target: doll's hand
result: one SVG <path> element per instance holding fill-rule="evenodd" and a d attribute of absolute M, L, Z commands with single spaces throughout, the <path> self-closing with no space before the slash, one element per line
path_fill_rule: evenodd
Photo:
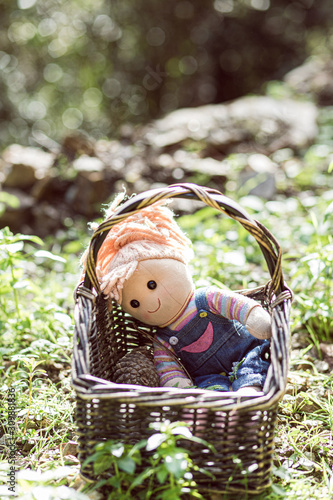
<path fill-rule="evenodd" d="M 188 388 L 193 387 L 193 383 L 190 379 L 182 377 L 176 377 L 166 382 L 164 386 L 174 387 L 181 388 Z"/>
<path fill-rule="evenodd" d="M 251 335 L 259 339 L 267 339 L 271 337 L 271 318 L 268 312 L 260 306 L 257 306 L 252 309 L 249 314 L 245 326 Z"/>

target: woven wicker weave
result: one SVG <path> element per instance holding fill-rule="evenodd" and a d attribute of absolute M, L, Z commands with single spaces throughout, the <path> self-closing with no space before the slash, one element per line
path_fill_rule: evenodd
<path fill-rule="evenodd" d="M 195 436 L 203 437 L 216 448 L 217 454 L 208 453 L 196 445 L 190 452 L 195 464 L 210 470 L 215 478 L 197 472 L 194 477 L 201 492 L 245 491 L 258 494 L 270 485 L 277 408 L 285 390 L 288 367 L 289 345 L 289 319 L 291 300 L 291 293 L 284 282 L 281 267 L 281 249 L 272 234 L 260 223 L 254 220 L 236 203 L 215 190 L 191 184 L 178 184 L 164 188 L 152 190 L 134 197 L 122 205 L 115 213 L 98 227 L 91 240 L 85 280 L 76 290 L 75 325 L 72 371 L 72 383 L 77 395 L 76 423 L 78 428 L 81 465 L 93 452 L 96 444 L 107 439 L 116 439 L 126 443 L 134 443 L 151 434 L 149 423 L 166 419 L 172 421 L 186 421 Z M 114 383 L 115 368 L 119 360 L 132 350 L 145 346 L 146 351 L 152 348 L 151 336 L 155 334 L 153 328 L 140 324 L 122 311 L 115 303 L 112 312 L 108 311 L 105 300 L 100 291 L 95 271 L 95 264 L 99 248 L 111 227 L 130 215 L 159 200 L 173 197 L 199 200 L 239 222 L 256 239 L 266 261 L 271 278 L 268 283 L 252 291 L 243 292 L 261 302 L 272 315 L 271 362 L 263 393 L 250 396 L 240 396 L 232 392 L 222 392 L 197 389 L 183 389 Z M 80 471 L 87 478 L 96 480 L 91 462 Z"/>

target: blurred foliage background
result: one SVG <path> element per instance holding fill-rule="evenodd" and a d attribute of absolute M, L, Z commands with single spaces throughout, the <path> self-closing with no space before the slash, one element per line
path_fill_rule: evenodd
<path fill-rule="evenodd" d="M 41 144 L 46 137 L 58 141 L 71 131 L 79 129 L 97 138 L 116 135 L 124 123 L 143 123 L 177 108 L 225 101 L 252 92 L 260 92 L 264 82 L 280 78 L 291 69 L 302 63 L 310 54 L 328 54 L 332 45 L 331 29 L 333 14 L 331 0 L 171 0 L 164 2 L 157 0 L 3 0 L 0 4 L 0 139 L 2 147 L 12 142 Z"/>

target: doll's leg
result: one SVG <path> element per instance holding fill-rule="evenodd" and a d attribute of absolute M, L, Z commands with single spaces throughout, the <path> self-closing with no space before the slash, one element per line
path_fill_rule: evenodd
<path fill-rule="evenodd" d="M 194 378 L 194 384 L 199 388 L 210 390 L 223 391 L 231 391 L 231 383 L 228 376 L 224 375 L 216 374 L 211 374 L 209 375 L 199 376 Z"/>
<path fill-rule="evenodd" d="M 253 395 L 257 393 L 262 391 L 262 388 L 258 386 L 244 386 L 240 388 L 236 391 L 236 393 L 242 395 Z"/>
<path fill-rule="evenodd" d="M 266 358 L 266 354 L 269 350 L 269 342 L 266 344 L 257 346 L 248 353 L 240 363 L 234 363 L 234 369 L 231 375 L 232 381 L 232 388 L 239 396 L 248 396 L 255 395 L 259 392 L 261 392 L 266 378 L 269 362 Z M 241 445 L 241 437 L 245 432 L 250 432 L 253 427 L 252 421 L 246 420 L 246 427 L 244 427 L 245 423 L 241 421 L 241 417 L 237 411 L 235 411 L 230 413 L 228 421 L 228 433 L 230 437 L 232 437 L 236 444 L 238 441 Z"/>
<path fill-rule="evenodd" d="M 269 343 L 268 341 L 263 344 L 256 347 L 246 354 L 244 358 L 241 362 L 233 364 L 233 371 L 230 375 L 232 380 L 232 390 L 240 392 L 241 389 L 243 394 L 250 394 L 251 392 L 254 394 L 263 388 L 269 365 L 268 357 L 269 351 Z"/>

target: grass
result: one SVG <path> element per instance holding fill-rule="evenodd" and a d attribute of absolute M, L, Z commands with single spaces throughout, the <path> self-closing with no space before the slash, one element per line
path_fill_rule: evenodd
<path fill-rule="evenodd" d="M 4 228 L 0 233 L 0 334 L 1 338 L 0 359 L 0 498 L 9 498 L 8 482 L 10 478 L 11 437 L 15 438 L 17 464 L 21 471 L 18 481 L 18 496 L 25 499 L 54 498 L 85 500 L 98 497 L 95 492 L 87 492 L 80 478 L 76 444 L 77 438 L 74 419 L 74 393 L 70 385 L 70 366 L 73 324 L 73 291 L 79 276 L 78 262 L 80 253 L 88 242 L 88 236 L 77 233 L 60 234 L 57 240 L 43 243 L 35 236 L 14 235 Z M 272 158 L 279 166 L 276 198 L 269 202 L 254 196 L 244 188 L 239 197 L 240 204 L 274 233 L 284 251 L 283 268 L 286 281 L 295 293 L 291 322 L 293 335 L 291 355 L 291 367 L 286 394 L 279 409 L 272 487 L 264 494 L 251 497 L 258 500 L 297 499 L 301 498 L 328 499 L 333 497 L 333 377 L 332 373 L 333 359 L 326 348 L 333 344 L 332 304 L 333 218 L 333 192 L 332 175 L 333 141 L 328 131 L 333 119 L 333 112 L 326 109 L 322 117 L 318 143 L 302 153 L 296 159 L 291 151 L 281 151 Z M 207 207 L 190 216 L 183 216 L 179 222 L 193 240 L 196 257 L 192 269 L 196 284 L 221 283 L 234 289 L 249 288 L 265 282 L 269 277 L 261 255 L 252 237 L 233 221 L 220 216 Z M 163 460 L 150 467 L 167 482 L 170 500 L 171 485 L 177 489 L 180 483 L 179 469 L 165 470 Z M 126 450 L 120 470 L 123 483 L 136 476 L 128 456 L 134 460 L 131 450 Z M 235 174 L 247 158 L 235 155 L 227 160 L 233 162 Z M 11 405 L 15 405 L 15 426 L 8 419 Z M 227 495 L 212 496 L 213 500 L 235 498 Z M 182 458 L 191 467 L 190 457 Z M 183 463 L 174 459 L 172 465 Z M 162 453 L 161 448 L 156 447 L 156 453 Z M 226 192 L 234 199 L 234 192 Z M 233 187 L 232 178 L 228 186 Z"/>

